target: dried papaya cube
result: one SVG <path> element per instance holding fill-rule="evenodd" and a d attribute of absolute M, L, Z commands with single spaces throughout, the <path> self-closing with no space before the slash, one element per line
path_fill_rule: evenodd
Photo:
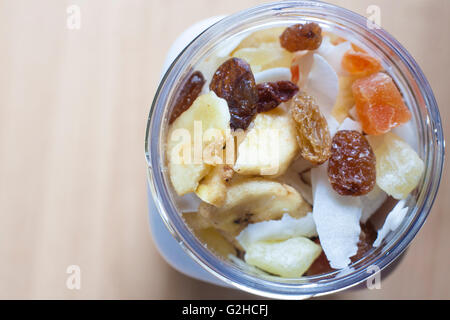
<path fill-rule="evenodd" d="M 352 50 L 348 50 L 344 55 L 342 59 L 342 65 L 343 69 L 353 75 L 366 76 L 380 71 L 383 69 L 381 64 L 379 60 L 373 57 L 366 53 L 362 52 L 356 52 Z"/>
<path fill-rule="evenodd" d="M 357 80 L 353 83 L 352 88 L 353 96 L 355 100 L 357 114 L 364 131 L 368 134 L 375 135 L 386 133 L 391 129 L 409 121 L 411 118 L 411 114 L 404 102 L 402 96 L 391 77 L 384 73 L 380 72 Z"/>
<path fill-rule="evenodd" d="M 376 183 L 382 190 L 396 199 L 403 199 L 407 197 L 409 193 L 416 188 L 421 178 L 424 171 L 424 163 L 413 149 L 404 141 L 394 133 L 390 132 L 383 135 L 375 136 L 366 136 L 371 145 L 376 157 Z"/>

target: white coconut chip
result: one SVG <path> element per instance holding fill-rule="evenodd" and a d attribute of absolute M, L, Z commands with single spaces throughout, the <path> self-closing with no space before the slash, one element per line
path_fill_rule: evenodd
<path fill-rule="evenodd" d="M 360 123 L 353 120 L 347 117 L 347 118 L 343 119 L 345 120 L 340 124 L 339 129 L 340 130 L 353 130 L 362 133 L 362 127 Z"/>
<path fill-rule="evenodd" d="M 342 60 L 344 55 L 347 51 L 352 49 L 351 43 L 348 41 L 343 42 L 337 45 L 333 45 L 328 37 L 325 37 L 322 42 L 321 46 L 315 51 L 324 58 L 333 68 L 337 74 L 342 75 L 346 75 L 347 73 L 342 67 Z"/>
<path fill-rule="evenodd" d="M 327 121 L 328 126 L 330 133 L 330 135 L 332 138 L 339 129 L 340 125 L 338 121 L 331 115 L 324 115 Z"/>
<path fill-rule="evenodd" d="M 352 119 L 356 121 L 359 121 L 359 118 L 356 110 L 356 106 L 354 106 L 349 110 L 349 114 Z"/>
<path fill-rule="evenodd" d="M 363 205 L 363 209 L 361 217 L 361 222 L 366 223 L 370 218 L 384 203 L 388 198 L 387 194 L 376 185 L 375 185 L 372 191 L 365 195 L 360 197 Z"/>
<path fill-rule="evenodd" d="M 310 238 L 318 235 L 317 233 L 312 213 L 308 213 L 306 216 L 297 219 L 292 217 L 288 214 L 284 214 L 280 220 L 273 220 L 265 221 L 248 225 L 235 239 L 241 244 L 244 249 L 248 248 L 251 244 L 262 241 L 281 241 L 296 237 L 306 237 Z"/>
<path fill-rule="evenodd" d="M 399 126 L 392 129 L 392 132 L 399 136 L 401 138 L 406 142 L 417 152 L 418 150 L 418 134 L 417 136 L 418 130 L 414 129 L 413 121 L 409 121 L 409 122 L 403 124 Z"/>
<path fill-rule="evenodd" d="M 304 87 L 304 90 L 310 95 L 314 97 L 322 113 L 326 116 L 330 115 L 335 104 L 337 98 L 339 87 L 338 77 L 333 67 L 319 54 L 313 54 L 313 63 Z"/>
<path fill-rule="evenodd" d="M 375 247 L 379 247 L 384 239 L 388 234 L 389 232 L 394 231 L 400 226 L 406 215 L 408 211 L 408 207 L 405 207 L 405 201 L 403 200 L 397 203 L 396 205 L 388 215 L 386 219 L 382 228 L 378 231 L 378 235 L 373 245 Z"/>
<path fill-rule="evenodd" d="M 273 68 L 262 71 L 255 74 L 254 76 L 256 84 L 264 82 L 288 81 L 290 81 L 292 76 L 291 77 L 291 72 L 289 68 L 283 68 L 279 67 L 281 68 Z"/>
<path fill-rule="evenodd" d="M 360 197 L 347 197 L 337 194 L 332 188 L 329 182 L 327 172 L 327 162 L 325 164 L 311 170 L 314 200 L 313 215 L 321 245 L 332 267 L 336 269 L 341 269 L 347 267 L 351 262 L 350 257 L 354 256 L 357 252 L 360 232 L 360 221 L 362 210 L 362 203 Z"/>
<path fill-rule="evenodd" d="M 310 162 L 300 157 L 292 163 L 284 174 L 276 179 L 279 181 L 286 184 L 291 186 L 295 189 L 300 192 L 305 201 L 307 201 L 311 205 L 313 204 L 312 189 L 309 185 L 303 182 L 300 175 L 301 173 L 311 169 L 313 166 Z"/>

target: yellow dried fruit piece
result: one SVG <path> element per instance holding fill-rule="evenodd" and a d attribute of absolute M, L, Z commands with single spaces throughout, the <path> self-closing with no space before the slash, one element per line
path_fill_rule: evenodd
<path fill-rule="evenodd" d="M 199 96 L 190 107 L 179 116 L 170 126 L 167 139 L 167 153 L 169 176 L 172 184 L 177 194 L 181 196 L 196 190 L 200 180 L 209 173 L 211 167 L 203 158 L 196 162 L 194 146 L 194 142 L 196 127 L 201 126 L 201 130 L 206 133 L 209 129 L 216 130 L 224 137 L 227 129 L 229 129 L 230 115 L 227 102 L 223 99 L 217 97 L 215 93 L 211 91 L 207 94 Z M 203 151 L 213 143 L 219 143 L 223 146 L 226 141 L 218 141 L 212 137 L 209 139 L 203 139 Z"/>
<path fill-rule="evenodd" d="M 404 141 L 394 133 L 390 132 L 383 135 L 375 136 L 367 136 L 368 139 L 376 156 L 376 183 L 382 190 L 396 199 L 405 199 L 411 191 L 415 189 L 420 181 L 424 171 L 424 163 L 413 149 Z"/>
<path fill-rule="evenodd" d="M 209 221 L 226 236 L 233 237 L 237 236 L 249 223 L 253 223 L 270 220 L 278 220 L 286 213 L 295 218 L 299 218 L 304 216 L 311 211 L 311 207 L 302 197 L 299 192 L 290 186 L 270 180 L 261 178 L 243 178 L 241 179 L 233 179 L 227 189 L 227 193 L 225 203 L 220 207 L 216 207 L 203 202 L 199 207 L 198 212 Z"/>
<path fill-rule="evenodd" d="M 276 43 L 262 43 L 257 47 L 247 48 L 243 48 L 236 51 L 233 55 L 233 57 L 241 58 L 250 64 L 253 73 L 256 73 L 265 70 L 273 68 L 290 68 L 293 57 L 293 54 L 286 50 L 282 48 L 278 42 Z"/>
<path fill-rule="evenodd" d="M 307 238 L 301 237 L 296 237 L 284 241 L 276 242 L 258 242 L 253 244 L 248 247 L 245 256 L 245 261 L 249 264 L 257 267 L 267 272 L 288 278 L 297 278 L 302 276 L 320 254 L 322 250 L 320 246 Z"/>
<path fill-rule="evenodd" d="M 226 165 L 218 165 L 211 170 L 208 175 L 203 178 L 200 182 L 195 192 L 199 198 L 206 202 L 215 206 L 219 207 L 223 205 L 225 201 L 227 190 L 227 182 L 232 178 L 234 171 L 230 166 Z"/>
<path fill-rule="evenodd" d="M 322 164 L 330 158 L 331 154 L 331 137 L 326 118 L 322 114 L 314 98 L 308 95 L 304 92 L 299 92 L 293 99 L 291 103 L 291 114 L 296 124 L 297 134 L 297 140 L 300 147 L 300 152 L 303 158 L 314 164 Z"/>
<path fill-rule="evenodd" d="M 188 225 L 192 230 L 198 239 L 202 242 L 212 251 L 220 256 L 227 259 L 229 254 L 236 255 L 237 252 L 235 248 L 219 231 L 214 228 L 210 226 L 209 222 L 199 214 L 196 212 L 189 212 L 182 215 Z"/>
<path fill-rule="evenodd" d="M 262 175 L 275 177 L 284 174 L 294 159 L 298 155 L 299 147 L 297 141 L 297 136 L 296 127 L 289 112 L 280 107 L 278 107 L 268 112 L 259 113 L 253 122 L 253 126 L 248 132 L 244 139 L 238 147 L 237 158 L 236 162 L 233 168 L 237 173 L 244 175 Z"/>
<path fill-rule="evenodd" d="M 332 110 L 332 116 L 340 123 L 346 118 L 348 117 L 350 109 L 355 105 L 355 101 L 353 97 L 352 86 L 353 82 L 358 78 L 354 76 L 339 76 L 339 89 L 337 99 L 335 104 Z"/>
<path fill-rule="evenodd" d="M 252 33 L 243 40 L 240 43 L 232 53 L 233 55 L 237 51 L 244 48 L 255 48 L 259 47 L 263 43 L 278 43 L 280 35 L 285 31 L 285 27 L 273 27 L 275 28 L 270 28 L 256 31 Z"/>

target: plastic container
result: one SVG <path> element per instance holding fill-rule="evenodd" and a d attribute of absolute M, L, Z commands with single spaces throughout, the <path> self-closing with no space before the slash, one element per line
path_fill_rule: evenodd
<path fill-rule="evenodd" d="M 150 200 L 152 229 L 155 240 L 163 256 L 180 271 L 197 278 L 217 283 L 224 283 L 254 294 L 275 298 L 298 299 L 337 292 L 356 285 L 366 280 L 372 273 L 368 271 L 368 267 L 375 265 L 381 269 L 385 268 L 401 255 L 420 229 L 430 211 L 438 189 L 442 171 L 444 156 L 444 142 L 440 117 L 434 96 L 428 83 L 419 67 L 411 56 L 395 39 L 382 29 L 372 29 L 365 18 L 348 10 L 329 4 L 313 1 L 284 1 L 260 6 L 246 10 L 225 18 L 209 28 L 189 44 L 170 67 L 161 81 L 149 114 L 145 148 L 148 167 L 148 177 L 151 196 Z M 242 265 L 219 259 L 199 242 L 186 226 L 177 209 L 165 164 L 165 146 L 169 108 L 181 79 L 205 57 L 228 41 L 237 40 L 248 32 L 271 26 L 283 26 L 306 21 L 314 21 L 320 24 L 325 31 L 329 30 L 367 48 L 373 54 L 382 59 L 387 70 L 397 83 L 413 115 L 408 135 L 412 137 L 419 155 L 425 162 L 425 173 L 418 187 L 407 199 L 408 213 L 402 224 L 396 231 L 389 234 L 383 246 L 369 251 L 364 258 L 345 269 L 324 275 L 305 277 L 298 279 L 286 279 L 258 274 Z M 173 237 L 172 246 L 164 248 L 163 237 L 167 237 L 161 229 L 162 223 L 155 214 L 155 210 L 159 213 L 162 220 Z M 184 251 L 190 259 L 180 253 Z M 195 268 L 197 263 L 202 269 Z"/>

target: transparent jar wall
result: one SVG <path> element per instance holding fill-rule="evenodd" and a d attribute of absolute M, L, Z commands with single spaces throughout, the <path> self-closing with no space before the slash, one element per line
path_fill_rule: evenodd
<path fill-rule="evenodd" d="M 149 185 L 159 212 L 168 229 L 190 256 L 207 270 L 227 283 L 249 292 L 270 297 L 287 298 L 301 298 L 338 291 L 357 284 L 371 275 L 366 272 L 368 266 L 376 265 L 382 269 L 392 262 L 407 246 L 421 227 L 430 209 L 436 194 L 441 174 L 444 153 L 442 131 L 439 114 L 431 89 L 419 68 L 403 47 L 382 29 L 373 30 L 369 29 L 364 18 L 347 10 L 323 3 L 304 1 L 287 2 L 265 5 L 242 12 L 224 19 L 207 30 L 192 42 L 177 59 L 163 78 L 151 109 L 147 131 L 146 152 L 149 169 Z M 418 188 L 410 196 L 407 201 L 409 212 L 401 227 L 387 237 L 383 247 L 372 250 L 361 260 L 346 269 L 329 274 L 297 279 L 283 279 L 252 273 L 242 267 L 220 259 L 206 249 L 187 228 L 179 214 L 175 204 L 173 191 L 167 176 L 164 150 L 167 128 L 167 117 L 172 100 L 182 78 L 201 61 L 212 53 L 223 49 L 226 41 L 238 41 L 246 33 L 265 27 L 287 25 L 306 21 L 314 21 L 321 24 L 324 30 L 330 30 L 366 48 L 384 61 L 387 70 L 399 86 L 413 115 L 412 132 L 417 132 L 417 147 L 419 155 L 426 163 L 426 172 Z"/>

